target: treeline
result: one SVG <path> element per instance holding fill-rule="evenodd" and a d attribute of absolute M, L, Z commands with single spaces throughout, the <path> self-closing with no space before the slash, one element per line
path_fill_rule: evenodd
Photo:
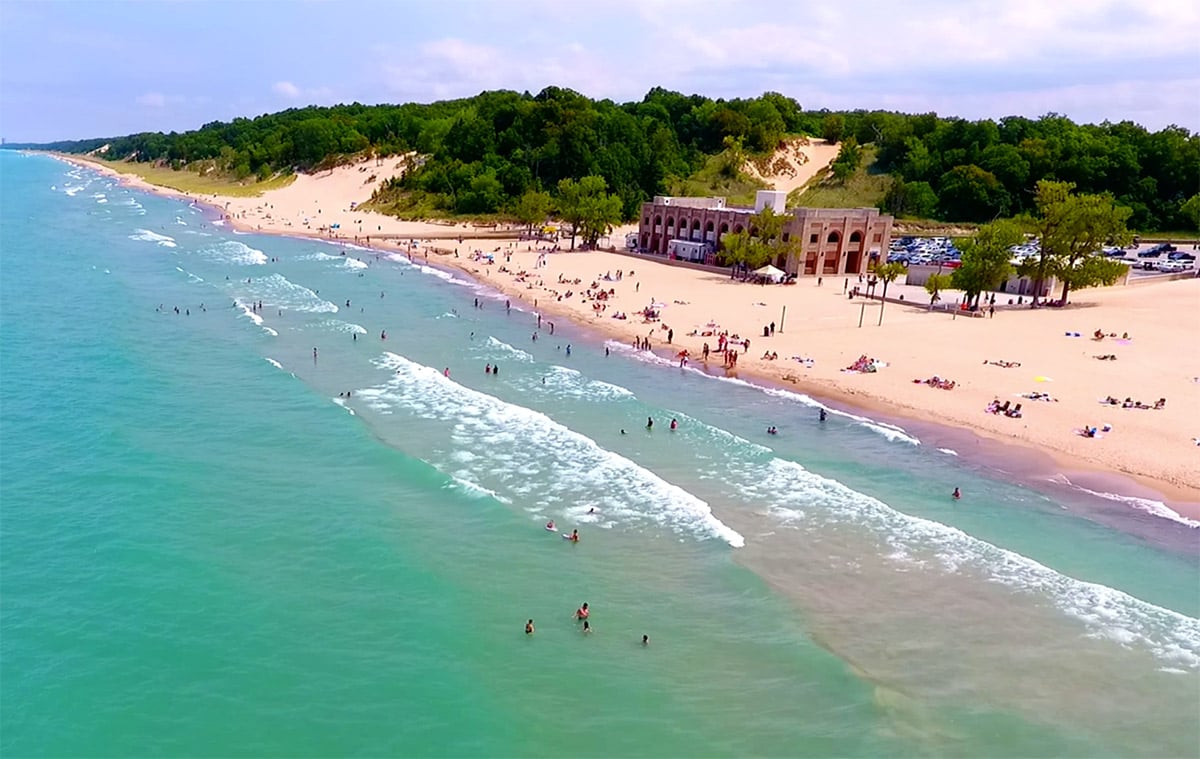
<path fill-rule="evenodd" d="M 207 125 L 185 133 L 152 133 L 38 146 L 68 152 L 87 152 L 108 144 L 107 157 L 168 163 L 178 169 L 203 160 L 238 178 L 319 167 L 341 156 L 370 150 L 380 154 L 419 153 L 413 170 L 381 190 L 392 206 L 414 205 L 454 214 L 510 213 L 530 191 L 557 194 L 561 180 L 600 176 L 628 219 L 636 215 L 638 204 L 699 169 L 710 156 L 730 148 L 755 154 L 773 150 L 789 135 L 805 135 L 878 146 L 876 168 L 897 177 L 883 205 L 892 213 L 957 221 L 984 221 L 1031 210 L 1038 180 L 1070 181 L 1083 193 L 1109 193 L 1132 210 L 1131 225 L 1140 229 L 1186 229 L 1192 226 L 1180 207 L 1200 189 L 1200 137 L 1178 127 L 1151 132 L 1131 122 L 1079 125 L 1059 116 L 972 121 L 927 114 L 806 111 L 793 99 L 771 92 L 752 99 L 717 100 L 654 88 L 639 102 L 594 101 L 568 89 L 550 87 L 537 94 L 491 91 L 470 98 L 425 104 L 313 107 Z"/>

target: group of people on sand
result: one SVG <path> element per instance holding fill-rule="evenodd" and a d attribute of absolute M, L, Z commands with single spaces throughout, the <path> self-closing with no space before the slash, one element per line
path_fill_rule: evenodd
<path fill-rule="evenodd" d="M 982 363 L 986 365 L 992 365 L 1004 368 L 1016 368 L 1021 367 L 1021 363 L 1017 362 L 1002 360 L 986 360 Z"/>
<path fill-rule="evenodd" d="M 1114 332 L 1110 333 L 1106 333 L 1101 329 L 1097 329 L 1093 334 L 1093 340 L 1098 341 L 1103 341 L 1106 337 L 1111 338 L 1118 338 L 1117 334 Z M 1120 339 L 1127 340 L 1132 339 L 1127 331 L 1120 336 Z"/>
<path fill-rule="evenodd" d="M 1022 404 L 1020 403 L 1013 405 L 1007 399 L 1002 405 L 998 398 L 992 401 L 986 408 L 987 413 L 1002 415 L 1011 418 L 1021 418 L 1023 414 L 1022 409 Z"/>
<path fill-rule="evenodd" d="M 952 380 L 941 378 L 936 375 L 923 380 L 919 379 L 914 379 L 913 384 L 923 384 L 945 390 L 953 390 L 956 386 L 956 382 Z"/>
<path fill-rule="evenodd" d="M 1152 405 L 1144 404 L 1129 397 L 1121 401 L 1112 396 L 1107 396 L 1102 404 L 1112 406 L 1119 406 L 1122 408 L 1132 408 L 1144 410 L 1163 410 L 1167 402 L 1166 398 L 1161 398 Z"/>
<path fill-rule="evenodd" d="M 845 372 L 873 373 L 878 371 L 882 364 L 874 358 L 868 358 L 867 354 L 862 354 L 855 362 L 844 370 Z"/>
<path fill-rule="evenodd" d="M 1100 433 L 1105 433 L 1112 430 L 1112 426 L 1109 424 L 1105 424 L 1099 428 L 1085 424 L 1078 432 L 1081 436 L 1089 438 L 1094 438 L 1098 437 Z"/>

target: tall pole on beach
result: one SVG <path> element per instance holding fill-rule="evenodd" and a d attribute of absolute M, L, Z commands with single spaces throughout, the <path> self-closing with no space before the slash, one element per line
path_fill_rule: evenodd
<path fill-rule="evenodd" d="M 786 304 L 782 308 L 778 332 L 782 334 L 783 330 L 784 321 L 786 314 Z"/>
<path fill-rule="evenodd" d="M 860 312 L 860 319 L 858 325 L 859 328 L 861 328 L 863 323 L 863 319 L 865 314 L 865 309 L 866 303 L 865 301 L 861 303 Z"/>

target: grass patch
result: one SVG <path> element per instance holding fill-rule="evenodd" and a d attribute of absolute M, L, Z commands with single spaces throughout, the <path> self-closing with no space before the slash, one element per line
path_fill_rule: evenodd
<path fill-rule="evenodd" d="M 669 184 L 669 191 L 671 195 L 696 197 L 717 196 L 724 196 L 730 205 L 753 205 L 757 190 L 769 189 L 768 185 L 741 170 L 743 154 L 724 151 L 708 158 L 700 169 L 687 178 L 673 180 Z"/>
<path fill-rule="evenodd" d="M 290 173 L 277 175 L 265 181 L 257 181 L 251 178 L 240 180 L 213 172 L 202 174 L 189 170 L 174 170 L 169 167 L 137 162 L 98 160 L 100 163 L 120 173 L 135 175 L 152 184 L 183 192 L 200 195 L 219 195 L 243 197 L 256 197 L 267 191 L 289 186 L 295 179 L 295 175 Z"/>
<path fill-rule="evenodd" d="M 836 179 L 828 167 L 820 171 L 803 187 L 792 192 L 788 199 L 789 207 L 794 205 L 821 208 L 836 208 L 879 207 L 894 181 L 892 177 L 876 168 L 877 150 L 874 145 L 866 145 L 862 147 L 863 159 L 859 168 L 844 181 Z"/>

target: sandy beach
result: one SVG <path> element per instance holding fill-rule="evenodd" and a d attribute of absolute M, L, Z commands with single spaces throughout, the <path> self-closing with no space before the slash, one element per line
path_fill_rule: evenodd
<path fill-rule="evenodd" d="M 463 270 L 505 294 L 525 301 L 550 321 L 568 318 L 629 346 L 646 337 L 657 355 L 674 361 L 684 349 L 692 365 L 749 379 L 758 378 L 827 400 L 929 424 L 953 426 L 999 442 L 1020 445 L 1056 459 L 1063 473 L 1084 470 L 1126 474 L 1158 493 L 1185 517 L 1200 518 L 1200 362 L 1193 343 L 1200 281 L 1195 279 L 1074 292 L 1071 309 L 1000 309 L 993 318 L 956 318 L 948 313 L 888 302 L 879 327 L 879 303 L 845 295 L 858 281 L 801 279 L 796 285 L 754 285 L 730 280 L 727 275 L 667 264 L 660 260 L 607 252 L 538 251 L 538 243 L 518 240 L 515 230 L 401 220 L 350 209 L 370 197 L 374 185 L 403 168 L 395 157 L 298 178 L 292 185 L 255 198 L 186 196 L 221 210 L 233 226 L 246 231 L 341 239 L 408 255 L 410 240 L 420 240 L 414 255 Z M 1020 418 L 986 412 L 992 400 L 1022 406 Z M 1165 397 L 1163 409 L 1124 408 L 1102 403 L 1109 396 L 1150 406 Z M 724 332 L 739 355 L 732 369 L 717 349 Z M 876 372 L 845 371 L 863 356 L 875 362 Z M 180 197 L 125 174 L 121 177 L 132 186 Z M 1091 438 L 1079 434 L 1085 426 L 1112 427 Z M 63 157 L 112 174 L 110 166 Z M 658 319 L 644 319 L 642 310 L 654 306 Z M 623 230 L 614 230 L 611 240 L 623 244 Z M 937 377 L 944 387 L 918 382 Z M 702 357 L 705 343 L 712 350 L 706 363 Z"/>

